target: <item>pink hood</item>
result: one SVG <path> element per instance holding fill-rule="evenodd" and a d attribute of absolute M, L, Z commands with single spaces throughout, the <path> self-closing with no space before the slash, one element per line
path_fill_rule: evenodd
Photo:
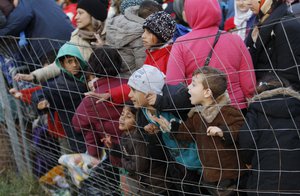
<path fill-rule="evenodd" d="M 221 11 L 220 6 L 217 0 L 185 0 L 185 4 L 184 7 L 186 18 L 188 23 L 192 29 L 203 29 L 209 27 L 215 26 L 219 26 L 219 25 L 221 21 Z"/>

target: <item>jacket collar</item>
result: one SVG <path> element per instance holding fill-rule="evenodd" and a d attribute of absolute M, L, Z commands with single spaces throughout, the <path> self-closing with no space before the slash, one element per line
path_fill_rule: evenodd
<path fill-rule="evenodd" d="M 280 88 L 278 88 L 270 90 L 265 91 L 259 94 L 254 96 L 250 101 L 250 103 L 257 102 L 259 100 L 260 100 L 272 97 L 278 95 L 284 95 L 296 98 L 296 99 L 300 100 L 300 94 L 294 90 L 290 88 L 286 88 L 282 87 Z"/>
<path fill-rule="evenodd" d="M 211 123 L 216 117 L 219 113 L 222 107 L 230 104 L 230 100 L 228 92 L 226 91 L 225 93 L 221 95 L 215 100 L 215 104 L 208 106 L 200 106 L 200 105 L 193 108 L 192 108 L 188 114 L 189 117 L 192 117 L 195 112 L 200 113 L 202 117 L 206 120 L 207 123 Z"/>

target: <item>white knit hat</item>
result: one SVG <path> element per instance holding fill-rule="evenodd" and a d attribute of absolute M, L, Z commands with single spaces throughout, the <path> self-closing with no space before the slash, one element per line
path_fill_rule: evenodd
<path fill-rule="evenodd" d="M 157 68 L 153 66 L 149 65 L 143 65 L 140 69 L 136 70 L 130 77 L 128 81 L 128 85 L 133 88 L 144 93 L 154 92 L 154 93 L 162 95 L 162 89 L 165 83 L 165 76 L 163 72 L 162 72 Z"/>

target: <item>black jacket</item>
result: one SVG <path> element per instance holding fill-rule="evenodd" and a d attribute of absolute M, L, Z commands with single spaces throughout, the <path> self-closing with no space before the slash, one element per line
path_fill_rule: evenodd
<path fill-rule="evenodd" d="M 243 161 L 248 164 L 252 165 L 248 182 L 248 188 L 257 191 L 273 191 L 277 192 L 296 191 L 299 193 L 300 189 L 299 179 L 300 181 L 300 94 L 288 88 L 277 88 L 277 89 L 266 91 L 254 97 L 248 109 L 248 113 L 246 117 L 246 122 L 240 130 L 239 140 Z M 274 192 L 268 195 L 276 195 Z"/>
<path fill-rule="evenodd" d="M 290 12 L 288 6 L 284 3 L 275 9 L 265 21 L 261 24 L 258 37 L 256 43 L 254 43 L 251 37 L 251 31 L 249 34 L 246 44 L 248 47 L 251 54 L 258 81 L 262 77 L 267 73 L 275 70 L 278 75 L 287 79 L 292 85 L 295 89 L 300 90 L 299 74 L 300 72 L 299 68 L 300 62 L 300 21 L 299 16 L 296 16 L 299 9 L 297 9 L 300 5 L 299 3 L 294 5 L 293 13 Z"/>

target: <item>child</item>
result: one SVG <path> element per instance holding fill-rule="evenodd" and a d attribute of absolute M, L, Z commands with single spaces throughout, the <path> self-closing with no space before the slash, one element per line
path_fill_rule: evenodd
<path fill-rule="evenodd" d="M 67 137 L 68 142 L 68 146 L 63 147 L 70 151 L 77 152 L 85 152 L 86 148 L 83 137 L 82 133 L 74 132 L 71 122 L 72 118 L 74 114 L 75 110 L 80 103 L 83 97 L 83 93 L 87 91 L 85 77 L 83 72 L 87 69 L 87 65 L 82 56 L 77 46 L 67 43 L 60 48 L 60 49 L 56 58 L 55 63 L 61 70 L 61 74 L 55 78 L 47 81 L 43 86 L 43 95 L 37 95 L 38 109 L 42 110 L 46 108 L 50 108 L 50 113 L 57 111 L 59 118 L 61 121 L 62 125 Z"/>
<path fill-rule="evenodd" d="M 250 173 L 247 185 L 248 195 L 279 195 L 299 193 L 300 185 L 296 179 L 300 179 L 300 141 L 299 137 L 300 117 L 300 94 L 289 87 L 289 83 L 284 79 L 280 79 L 274 75 L 266 75 L 259 83 L 257 90 L 258 94 L 251 99 L 245 123 L 240 130 L 239 140 L 243 161 L 249 165 Z"/>
<path fill-rule="evenodd" d="M 155 67 L 148 65 L 144 65 L 141 69 L 137 70 L 129 79 L 128 84 L 131 88 L 129 95 L 130 98 L 133 102 L 135 107 L 139 108 L 140 114 L 138 118 L 138 126 L 143 126 L 147 136 L 150 137 L 157 136 L 159 141 L 165 148 L 162 148 L 165 157 L 169 160 L 168 165 L 168 173 L 172 179 L 172 183 L 177 187 L 172 187 L 178 191 L 197 193 L 193 188 L 192 182 L 197 183 L 200 179 L 201 167 L 196 148 L 196 144 L 193 142 L 179 142 L 174 139 L 173 133 L 168 132 L 171 128 L 160 126 L 152 119 L 161 115 L 169 121 L 178 121 L 180 120 L 169 112 L 161 112 L 156 110 L 148 104 L 146 97 L 147 93 L 154 92 L 158 94 L 162 94 L 162 90 L 164 86 L 164 74 Z M 160 130 L 163 132 L 158 132 Z"/>
<path fill-rule="evenodd" d="M 198 153 L 203 167 L 203 183 L 212 195 L 216 195 L 234 192 L 228 188 L 236 188 L 236 180 L 238 180 L 239 170 L 242 167 L 239 163 L 239 159 L 235 143 L 238 135 L 238 131 L 243 122 L 243 116 L 239 110 L 229 105 L 230 101 L 228 94 L 226 90 L 227 86 L 226 75 L 218 70 L 209 66 L 205 66 L 195 71 L 193 75 L 192 82 L 188 87 L 189 91 L 191 104 L 197 106 L 191 110 L 189 114 L 190 117 L 184 124 L 180 125 L 178 132 L 175 134 L 175 138 L 179 141 L 196 141 L 198 149 Z"/>

